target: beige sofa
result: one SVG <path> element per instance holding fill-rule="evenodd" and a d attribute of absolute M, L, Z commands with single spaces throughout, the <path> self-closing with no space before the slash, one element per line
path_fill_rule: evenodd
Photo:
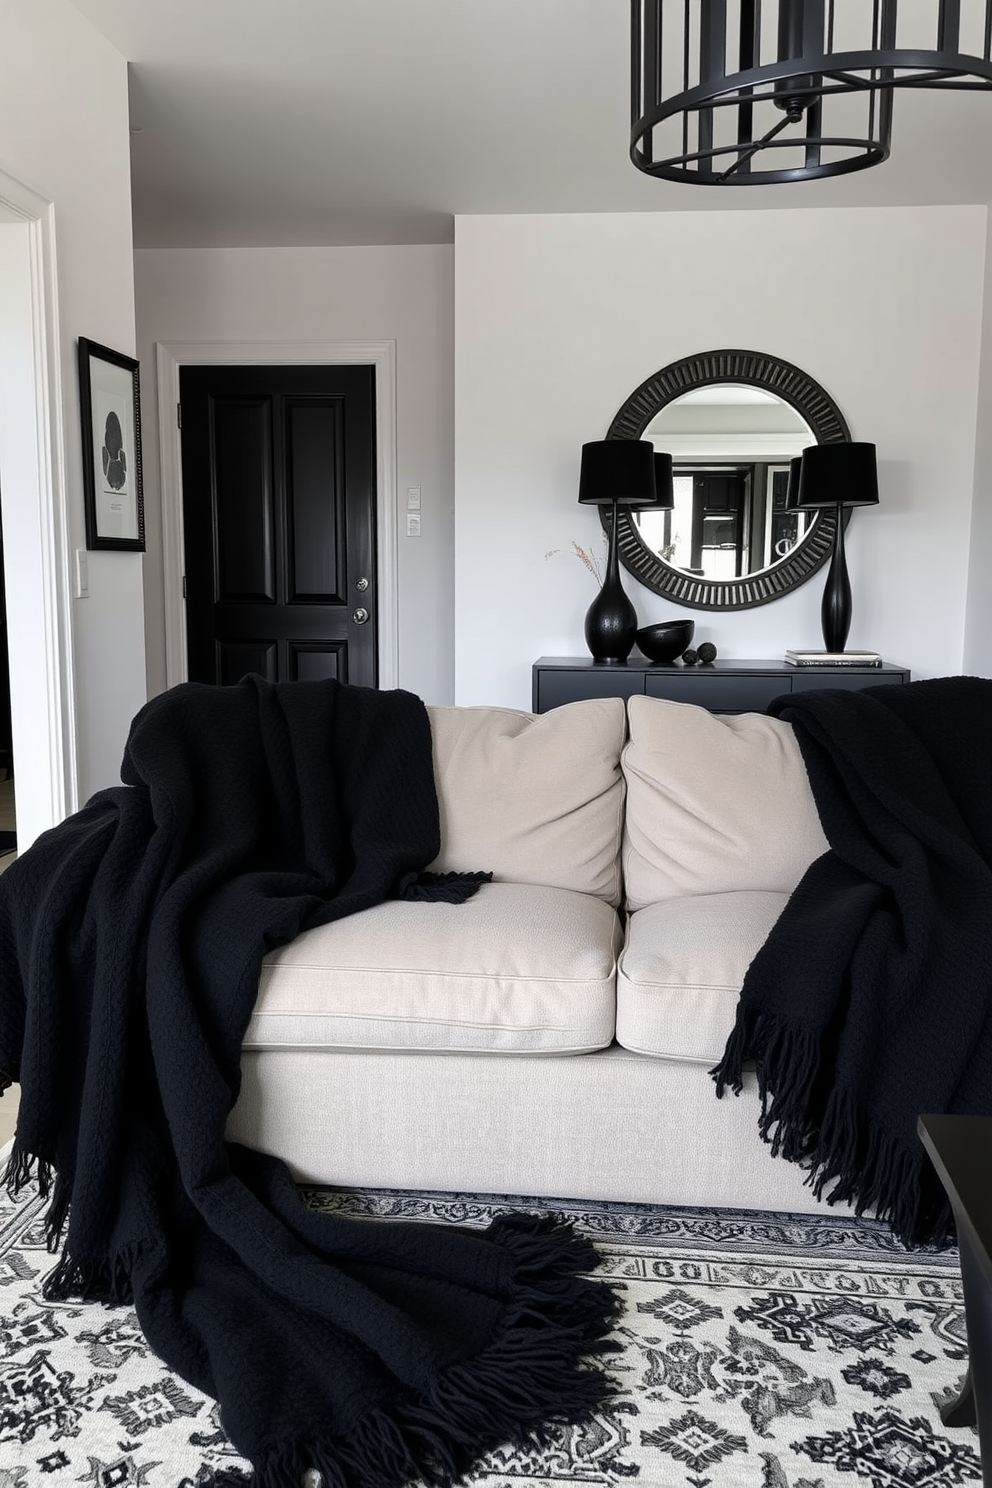
<path fill-rule="evenodd" d="M 242 1092 L 229 1122 L 229 1136 L 284 1157 L 297 1177 L 311 1183 L 806 1211 L 818 1207 L 800 1169 L 773 1158 L 757 1134 L 758 1100 L 752 1076 L 741 1097 L 718 1100 L 708 1071 L 722 1053 L 746 968 L 809 862 L 827 848 L 791 726 L 762 715 L 718 716 L 692 706 L 639 697 L 576 702 L 541 715 L 491 708 L 432 708 L 431 715 L 443 835 L 437 870 L 491 868 L 495 879 L 464 905 L 394 902 L 305 933 L 265 959 L 256 1010 L 244 1044 Z"/>

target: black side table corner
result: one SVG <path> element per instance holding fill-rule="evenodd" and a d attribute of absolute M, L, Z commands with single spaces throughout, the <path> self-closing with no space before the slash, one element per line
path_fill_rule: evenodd
<path fill-rule="evenodd" d="M 918 1133 L 951 1203 L 957 1230 L 969 1355 L 968 1373 L 960 1396 L 940 1411 L 946 1426 L 978 1425 L 984 1488 L 992 1488 L 992 1117 L 926 1114 L 918 1118 Z"/>

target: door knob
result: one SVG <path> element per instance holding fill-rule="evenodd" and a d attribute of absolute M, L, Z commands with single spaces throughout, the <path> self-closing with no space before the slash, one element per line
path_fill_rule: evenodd
<path fill-rule="evenodd" d="M 352 619 L 357 624 L 363 624 L 367 622 L 369 618 L 369 613 L 367 609 L 363 607 L 358 607 L 353 613 Z"/>

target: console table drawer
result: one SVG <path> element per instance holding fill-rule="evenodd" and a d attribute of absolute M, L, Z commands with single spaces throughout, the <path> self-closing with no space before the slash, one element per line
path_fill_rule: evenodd
<path fill-rule="evenodd" d="M 762 712 L 772 699 L 789 690 L 789 678 L 773 677 L 755 677 L 693 673 L 670 675 L 647 674 L 645 681 L 645 690 L 648 696 L 700 706 L 715 712 Z"/>
<path fill-rule="evenodd" d="M 621 697 L 625 699 L 635 694 L 642 694 L 644 690 L 644 673 L 637 671 L 627 672 L 623 669 L 608 668 L 597 672 L 557 670 L 542 670 L 534 679 L 533 711 L 539 713 L 570 702 L 599 698 Z"/>
<path fill-rule="evenodd" d="M 884 672 L 879 668 L 854 669 L 846 670 L 835 668 L 827 677 L 822 670 L 810 675 L 813 669 L 798 668 L 792 680 L 792 692 L 826 688 L 857 690 L 875 686 L 901 682 L 909 679 L 902 676 Z"/>

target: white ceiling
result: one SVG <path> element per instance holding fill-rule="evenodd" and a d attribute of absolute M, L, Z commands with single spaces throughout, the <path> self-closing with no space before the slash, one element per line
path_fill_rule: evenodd
<path fill-rule="evenodd" d="M 629 7 L 625 0 L 74 0 L 75 5 L 131 63 L 131 111 L 135 245 L 141 247 L 336 245 L 450 241 L 453 214 L 652 211 L 727 208 L 986 203 L 992 200 L 992 97 L 982 93 L 903 92 L 896 97 L 892 157 L 882 166 L 834 180 L 762 187 L 704 187 L 653 181 L 629 162 Z"/>

